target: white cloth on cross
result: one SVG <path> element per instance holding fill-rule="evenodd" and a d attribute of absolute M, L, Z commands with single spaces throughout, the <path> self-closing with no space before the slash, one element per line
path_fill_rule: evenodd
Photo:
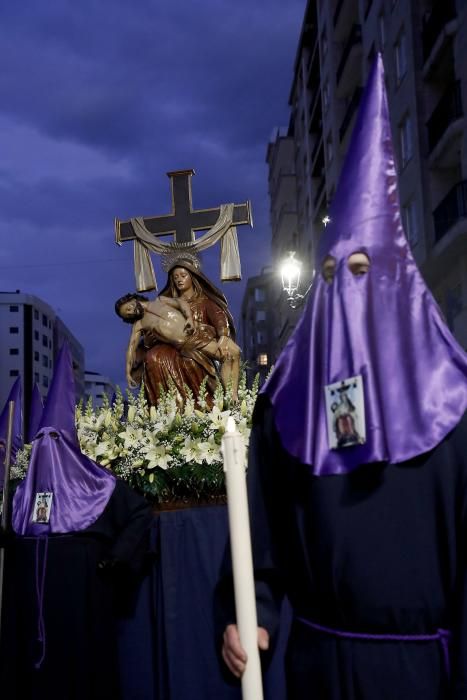
<path fill-rule="evenodd" d="M 134 247 L 134 260 L 136 287 L 138 291 L 149 291 L 158 288 L 154 268 L 150 256 L 150 251 L 161 255 L 177 250 L 194 253 L 199 253 L 220 241 L 221 246 L 220 265 L 220 276 L 222 281 L 235 280 L 241 280 L 241 269 L 237 233 L 236 228 L 233 223 L 234 204 L 225 204 L 220 206 L 220 213 L 217 221 L 208 231 L 193 242 L 181 243 L 163 243 L 146 228 L 142 217 L 132 218 L 131 222 L 135 236 Z"/>

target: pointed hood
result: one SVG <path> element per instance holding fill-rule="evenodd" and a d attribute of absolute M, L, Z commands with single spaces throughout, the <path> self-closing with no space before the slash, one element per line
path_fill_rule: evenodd
<path fill-rule="evenodd" d="M 114 490 L 116 481 L 112 474 L 81 453 L 75 425 L 75 391 L 71 353 L 66 342 L 60 352 L 39 428 L 34 440 L 29 468 L 25 479 L 16 490 L 13 502 L 13 527 L 16 533 L 22 535 L 35 535 L 81 531 L 94 523 L 104 510 Z M 38 494 L 52 494 L 49 521 L 45 523 L 34 522 L 37 514 Z"/>
<path fill-rule="evenodd" d="M 35 384 L 32 392 L 31 399 L 27 442 L 31 443 L 38 431 L 43 412 L 43 401 L 37 384 Z"/>
<path fill-rule="evenodd" d="M 351 141 L 330 212 L 331 221 L 322 237 L 316 262 L 317 273 L 304 313 L 262 391 L 272 404 L 276 426 L 286 451 L 311 467 L 315 475 L 347 473 L 361 464 L 383 461 L 401 462 L 431 450 L 456 426 L 467 407 L 467 356 L 450 333 L 437 305 L 419 273 L 402 228 L 382 57 L 378 56 L 372 68 L 362 99 Z M 329 448 L 325 407 L 325 386 L 360 374 L 363 380 L 366 430 L 366 443 L 338 450 Z M 348 266 L 349 255 L 363 251 L 371 262 L 369 270 L 364 276 L 354 276 Z M 334 265 L 333 281 L 325 281 L 322 270 L 324 260 Z"/>
<path fill-rule="evenodd" d="M 68 439 L 78 445 L 78 439 L 76 430 L 75 413 L 75 387 L 72 358 L 68 343 L 65 342 L 60 351 L 54 369 L 53 379 L 48 393 L 46 402 L 39 425 L 39 430 L 48 426 L 52 426 L 57 430 L 67 435 Z"/>
<path fill-rule="evenodd" d="M 14 463 L 17 452 L 23 446 L 22 429 L 22 395 L 21 380 L 19 376 L 15 381 L 11 389 L 4 407 L 0 416 L 0 489 L 3 489 L 4 475 L 4 464 L 6 443 L 7 439 L 9 406 L 10 401 L 14 401 L 15 405 L 14 412 L 12 436 L 11 463 Z"/>

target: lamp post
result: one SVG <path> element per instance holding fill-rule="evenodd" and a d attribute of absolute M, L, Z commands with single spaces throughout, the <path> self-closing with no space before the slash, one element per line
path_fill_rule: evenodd
<path fill-rule="evenodd" d="M 282 282 L 282 288 L 287 296 L 287 300 L 291 308 L 295 309 L 303 304 L 311 288 L 311 283 L 303 295 L 299 292 L 302 264 L 302 262 L 295 257 L 295 251 L 290 251 L 287 257 L 282 264 L 280 269 Z"/>
<path fill-rule="evenodd" d="M 304 294 L 299 293 L 300 279 L 301 276 L 302 262 L 295 257 L 295 251 L 289 251 L 287 258 L 283 262 L 280 269 L 282 282 L 282 290 L 286 293 L 288 302 L 291 308 L 295 309 L 303 304 L 312 286 L 314 274 L 314 271 L 309 285 Z M 325 228 L 331 222 L 331 218 L 327 214 L 323 217 L 322 222 Z"/>

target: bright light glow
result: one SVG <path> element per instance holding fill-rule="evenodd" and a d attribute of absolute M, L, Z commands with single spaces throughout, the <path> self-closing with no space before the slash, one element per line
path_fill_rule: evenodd
<path fill-rule="evenodd" d="M 282 286 L 284 291 L 288 294 L 289 297 L 294 295 L 297 291 L 299 287 L 302 263 L 295 258 L 295 252 L 291 251 L 281 267 Z"/>
<path fill-rule="evenodd" d="M 331 218 L 327 215 L 322 219 L 322 223 L 323 223 L 325 227 L 331 222 Z"/>
<path fill-rule="evenodd" d="M 226 432 L 231 433 L 235 433 L 236 431 L 236 426 L 234 418 L 230 415 L 227 420 L 226 427 Z"/>

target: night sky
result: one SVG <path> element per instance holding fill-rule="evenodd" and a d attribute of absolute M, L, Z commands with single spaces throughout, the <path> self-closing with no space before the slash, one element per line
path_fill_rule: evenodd
<path fill-rule="evenodd" d="M 54 308 L 85 348 L 87 369 L 102 372 L 123 384 L 124 354 L 130 330 L 112 311 L 115 299 L 134 288 L 132 243 L 119 248 L 114 244 L 113 219 L 169 213 L 171 207 L 167 170 L 194 168 L 193 203 L 195 208 L 215 206 L 223 202 L 252 200 L 254 229 L 238 229 L 244 281 L 222 285 L 237 319 L 246 279 L 271 260 L 265 151 L 273 128 L 288 123 L 288 94 L 306 0 L 135 0 L 24 1 L 3 3 L 0 26 L 3 61 L 0 76 L 0 291 L 17 290 L 38 295 Z M 219 285 L 217 249 L 203 256 L 204 271 Z M 158 269 L 159 289 L 166 276 Z"/>

